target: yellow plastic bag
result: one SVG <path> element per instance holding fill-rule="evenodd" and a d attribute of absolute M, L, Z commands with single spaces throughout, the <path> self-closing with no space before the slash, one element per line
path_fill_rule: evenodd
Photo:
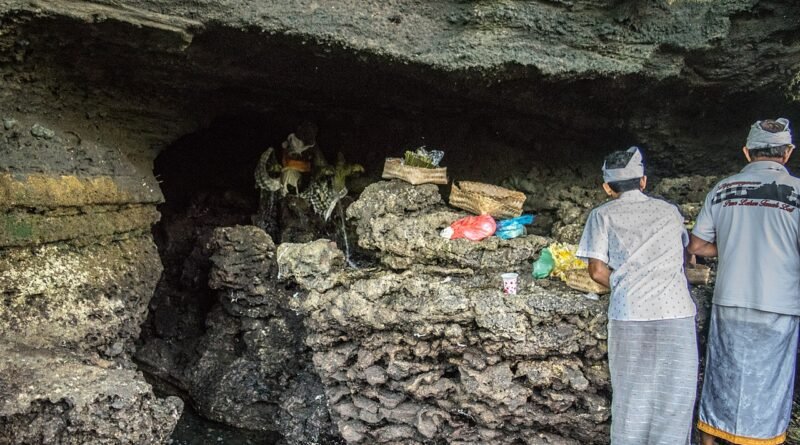
<path fill-rule="evenodd" d="M 549 249 L 554 260 L 554 267 L 550 275 L 557 277 L 563 281 L 567 281 L 566 272 L 575 269 L 586 269 L 588 266 L 586 262 L 576 257 L 577 246 L 564 243 L 554 243 L 549 246 Z"/>

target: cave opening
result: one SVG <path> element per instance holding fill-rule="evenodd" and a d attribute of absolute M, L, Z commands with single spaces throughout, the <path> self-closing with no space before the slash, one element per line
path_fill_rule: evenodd
<path fill-rule="evenodd" d="M 731 166 L 737 151 L 720 151 L 739 142 L 739 134 L 753 118 L 785 104 L 780 94 L 731 93 L 718 86 L 695 87 L 670 79 L 660 81 L 633 75 L 579 79 L 550 79 L 533 69 L 508 64 L 489 73 L 466 69 L 447 72 L 418 64 L 408 64 L 293 36 L 265 36 L 247 31 L 211 26 L 195 37 L 185 51 L 173 49 L 175 36 L 153 31 L 137 38 L 163 50 L 155 56 L 129 44 L 128 30 L 103 21 L 92 25 L 94 38 L 87 44 L 71 31 L 71 20 L 53 20 L 24 49 L 29 62 L 61 70 L 56 76 L 70 80 L 53 91 L 66 97 L 86 78 L 95 90 L 113 93 L 98 96 L 98 109 L 88 120 L 105 125 L 123 123 L 159 147 L 152 169 L 166 201 L 158 207 L 161 219 L 152 230 L 164 270 L 154 293 L 138 344 L 137 359 L 143 370 L 178 388 L 181 395 L 205 417 L 249 430 L 278 431 L 288 436 L 337 441 L 338 433 L 325 429 L 325 407 L 306 405 L 297 419 L 285 416 L 283 406 L 324 393 L 312 367 L 310 350 L 303 343 L 302 320 L 285 308 L 234 317 L 208 282 L 211 265 L 209 245 L 218 228 L 253 224 L 261 203 L 253 172 L 267 147 L 278 148 L 304 121 L 316 124 L 318 148 L 330 164 L 341 154 L 349 162 L 363 165 L 365 172 L 348 180 L 349 203 L 368 185 L 380 180 L 384 159 L 421 147 L 443 150 L 450 180 L 473 180 L 520 190 L 529 195 L 526 210 L 538 215 L 530 233 L 575 242 L 586 211 L 600 200 L 599 169 L 604 153 L 638 143 L 645 149 L 656 188 L 661 180 L 700 174 L 689 186 L 661 187 L 661 195 L 694 205 L 700 201 L 719 165 Z M 294 211 L 278 218 L 283 225 L 270 232 L 275 244 L 327 237 L 343 243 L 335 225 L 322 223 Z M 114 67 L 98 68 L 96 60 L 114 60 Z M 586 411 L 597 404 L 591 400 L 576 404 Z M 291 285 L 283 290 L 288 297 L 299 290 Z M 448 368 L 445 381 L 461 375 Z M 130 159 L 148 157 L 132 150 Z M 136 97 L 145 88 L 156 94 Z M 442 185 L 440 192 L 446 199 L 449 187 Z M 189 434 L 192 428 L 179 427 L 178 431 Z"/>
<path fill-rule="evenodd" d="M 671 199 L 697 203 L 710 183 L 707 176 L 697 176 L 689 186 L 669 187 L 669 178 L 709 173 L 706 161 L 727 136 L 707 150 L 688 151 L 687 137 L 708 140 L 702 131 L 671 139 L 680 129 L 691 128 L 700 111 L 689 106 L 690 98 L 678 105 L 688 111 L 669 124 L 653 122 L 625 99 L 619 103 L 602 92 L 611 85 L 636 85 L 637 79 L 539 85 L 535 88 L 568 98 L 528 114 L 494 103 L 481 103 L 457 94 L 436 98 L 436 107 L 429 107 L 425 90 L 403 98 L 407 108 L 375 103 L 385 91 L 385 85 L 359 95 L 315 102 L 303 91 L 301 99 L 272 98 L 254 109 L 252 105 L 207 116 L 199 128 L 182 136 L 161 151 L 153 167 L 166 201 L 158 208 L 162 217 L 152 232 L 164 266 L 139 343 L 138 361 L 145 371 L 174 386 L 203 416 L 249 430 L 292 431 L 292 421 L 280 417 L 280 393 L 252 380 L 263 374 L 262 362 L 271 360 L 255 353 L 251 336 L 264 335 L 288 346 L 300 361 L 278 373 L 285 382 L 296 376 L 312 388 L 322 387 L 313 374 L 309 350 L 303 343 L 302 320 L 286 311 L 255 328 L 250 317 L 238 317 L 234 323 L 220 306 L 219 293 L 209 287 L 209 244 L 217 228 L 256 224 L 261 200 L 254 173 L 260 157 L 268 147 L 276 148 L 305 121 L 317 126 L 317 146 L 328 163 L 335 162 L 340 153 L 349 162 L 361 164 L 365 172 L 348 179 L 348 196 L 342 207 L 354 201 L 367 185 L 379 181 L 385 157 L 400 157 L 404 151 L 423 147 L 444 151 L 450 180 L 472 180 L 523 190 L 529 195 L 526 210 L 538 214 L 530 233 L 575 242 L 584 213 L 601 199 L 598 170 L 605 152 L 626 147 L 643 137 L 646 151 L 651 148 L 653 184 L 667 177 L 659 192 Z M 279 226 L 269 231 L 275 244 L 329 238 L 344 246 L 336 224 L 322 222 L 307 211 L 280 210 L 277 218 Z M 215 403 L 225 397 L 245 407 L 234 418 L 220 413 Z M 234 378 L 246 380 L 200 396 L 209 379 Z M 722 108 L 756 100 L 748 95 L 728 97 L 714 106 Z M 334 443 L 339 440 L 337 432 L 305 426 L 322 440 Z M 287 324 L 286 336 L 270 337 L 271 323 Z M 642 84 L 655 96 L 674 86 Z M 182 425 L 176 434 L 191 436 L 192 426 Z M 234 86 L 225 90 L 247 95 L 246 87 Z M 717 121 L 709 125 L 716 131 L 731 124 Z M 731 164 L 732 154 L 720 155 L 721 162 Z M 571 99 L 583 96 L 593 97 L 587 103 Z M 440 191 L 446 199 L 449 186 L 440 186 Z M 598 393 L 607 398 L 609 389 L 600 389 Z M 354 230 L 350 230 L 350 240 L 355 246 Z M 290 285 L 286 290 L 290 294 L 298 290 Z M 701 99 L 716 102 L 711 94 Z M 583 410 L 592 404 L 583 401 Z"/>
<path fill-rule="evenodd" d="M 161 301 L 167 293 L 182 303 L 174 307 L 197 312 L 191 333 L 196 337 L 202 330 L 202 321 L 215 299 L 207 287 L 208 261 L 204 246 L 216 227 L 253 224 L 259 208 L 259 193 L 255 184 L 254 173 L 260 156 L 270 146 L 279 150 L 282 142 L 304 122 L 312 122 L 318 127 L 317 146 L 327 161 L 333 163 L 341 152 L 347 161 L 363 165 L 365 172 L 348 179 L 348 205 L 368 184 L 380 180 L 385 157 L 400 157 L 405 151 L 423 147 L 445 151 L 443 165 L 448 166 L 450 180 L 470 180 L 515 187 L 521 178 L 536 174 L 544 188 L 550 180 L 561 183 L 566 175 L 577 184 L 586 185 L 596 181 L 593 171 L 601 161 L 603 153 L 593 147 L 618 147 L 632 139 L 631 135 L 621 128 L 585 131 L 561 127 L 557 122 L 531 117 L 525 118 L 503 109 L 488 109 L 470 113 L 459 112 L 467 106 L 454 97 L 450 110 L 425 111 L 425 98 L 420 96 L 418 108 L 410 110 L 375 109 L 367 102 L 362 108 L 286 103 L 271 104 L 268 111 L 231 113 L 216 117 L 196 131 L 182 136 L 161 152 L 154 162 L 154 173 L 166 200 L 158 208 L 162 218 L 152 231 L 165 269 L 155 301 Z M 308 241 L 326 235 L 341 244 L 341 233 L 331 225 L 316 222 L 316 233 L 270 232 L 275 243 Z M 539 216 L 532 232 L 550 237 L 558 217 L 552 205 L 540 200 L 533 203 Z M 166 331 L 177 329 L 172 314 L 154 311 L 149 327 L 159 326 L 158 317 L 165 316 Z M 447 197 L 449 186 L 441 186 L 440 191 Z M 295 214 L 302 224 L 312 223 Z"/>
<path fill-rule="evenodd" d="M 244 437 L 224 427 L 197 436 L 207 425 L 196 417 L 178 425 L 178 443 L 273 443 L 326 443 L 376 441 L 601 443 L 607 442 L 608 375 L 604 374 L 603 310 L 556 282 L 529 287 L 526 303 L 501 306 L 491 269 L 474 256 L 525 258 L 508 267 L 528 267 L 546 241 L 576 242 L 589 208 L 602 201 L 599 168 L 604 154 L 636 143 L 644 149 L 652 193 L 677 203 L 690 221 L 715 179 L 742 167 L 740 148 L 750 122 L 767 117 L 800 118 L 797 102 L 797 6 L 788 1 L 734 2 L 721 9 L 698 2 L 652 2 L 630 10 L 600 2 L 445 2 L 429 5 L 401 2 L 252 2 L 235 6 L 215 2 L 119 1 L 7 2 L 0 5 L 0 64 L 2 116 L 0 170 L 27 193 L 7 212 L 14 221 L 45 223 L 43 232 L 20 226 L 2 247 L 25 260 L 6 262 L 17 277 L 42 276 L 47 285 L 32 291 L 11 279 L 0 309 L 22 317 L 0 327 L 39 346 L 69 350 L 91 376 L 118 375 L 121 389 L 142 378 L 124 373 L 138 366 L 196 408 L 203 417 L 257 433 Z M 384 159 L 421 147 L 443 150 L 450 179 L 479 181 L 526 192 L 525 210 L 537 215 L 525 256 L 513 248 L 464 251 L 464 258 L 414 250 L 356 252 L 359 269 L 343 268 L 347 282 L 321 283 L 308 307 L 295 304 L 308 294 L 298 282 L 276 279 L 277 245 L 307 245 L 315 266 L 341 266 L 337 248 L 307 241 L 322 237 L 357 245 L 354 228 L 320 220 L 301 199 L 285 199 L 267 238 L 258 227 L 265 203 L 254 173 L 262 154 L 310 121 L 316 127 L 318 148 L 329 164 L 341 158 L 364 167 L 363 174 L 349 176 L 343 207 L 366 194 L 366 186 L 379 183 Z M 125 415 L 139 420 L 135 431 L 119 432 L 120 423 L 97 426 L 98 415 L 81 424 L 87 439 L 139 434 L 155 441 L 173 428 L 179 402 L 155 398 L 145 384 Z M 413 239 L 417 222 L 441 224 L 446 207 L 404 212 Z M 9 306 L 19 293 L 37 306 L 53 304 L 33 315 Z M 527 394 L 525 414 L 504 411 L 510 399 Z M 425 198 L 448 197 L 449 186 L 419 189 Z M 19 334 L 14 327 L 28 324 L 54 336 Z M 53 190 L 15 181 L 26 175 L 44 180 Z M 63 273 L 36 269 L 44 263 L 63 265 Z M 411 253 L 388 266 L 379 257 Z M 28 425 L 26 414 L 10 425 L 23 432 Z M 73 197 L 63 192 L 71 182 L 82 184 Z M 398 239 L 397 220 L 384 231 Z"/>
<path fill-rule="evenodd" d="M 563 184 L 567 174 L 578 184 L 591 184 L 595 179 L 588 169 L 601 161 L 599 152 L 585 149 L 599 138 L 609 146 L 620 145 L 631 136 L 617 128 L 605 132 L 551 131 L 556 123 L 534 119 L 522 119 L 506 110 L 483 110 L 479 113 L 426 112 L 422 97 L 418 110 L 374 110 L 366 103 L 362 108 L 300 105 L 284 102 L 270 111 L 231 113 L 216 117 L 196 131 L 180 137 L 156 157 L 153 169 L 166 201 L 158 207 L 161 217 L 152 232 L 165 268 L 149 306 L 149 316 L 142 329 L 137 355 L 138 363 L 146 372 L 169 385 L 206 417 L 243 428 L 273 431 L 283 428 L 264 419 L 277 418 L 273 389 L 252 389 L 257 395 L 244 395 L 236 391 L 213 393 L 216 398 L 229 397 L 248 407 L 241 417 L 249 420 L 237 422 L 215 411 L 214 398 L 198 395 L 204 389 L 194 387 L 210 377 L 197 375 L 207 373 L 222 379 L 238 361 L 249 361 L 249 366 L 261 366 L 246 338 L 253 330 L 243 322 L 228 325 L 224 340 L 219 328 L 221 314 L 219 293 L 209 287 L 210 256 L 209 245 L 216 228 L 256 224 L 260 195 L 253 175 L 261 155 L 269 147 L 277 147 L 304 122 L 313 122 L 318 130 L 316 142 L 327 162 L 334 162 L 338 155 L 364 166 L 364 173 L 349 178 L 346 205 L 352 202 L 368 184 L 379 181 L 385 157 L 401 157 L 404 151 L 424 147 L 445 151 L 442 164 L 448 167 L 451 181 L 465 179 L 512 187 L 532 174 L 543 188 L 551 181 Z M 280 228 L 271 234 L 275 243 L 304 242 L 325 236 L 342 244 L 336 224 L 323 224 L 314 214 L 280 213 Z M 538 204 L 539 223 L 530 230 L 549 237 L 558 218 L 558 209 L 541 199 Z M 192 424 L 199 422 L 196 414 L 188 413 L 176 431 L 176 437 L 192 437 Z M 214 363 L 207 352 L 227 342 L 229 357 L 215 351 Z M 284 314 L 297 331 L 302 333 L 302 321 Z M 297 346 L 296 353 L 300 356 L 311 354 L 305 346 Z M 308 372 L 307 367 L 295 366 L 285 372 Z M 285 228 L 300 225 L 314 230 L 298 231 Z M 439 186 L 445 197 L 450 186 Z M 356 245 L 355 232 L 350 230 L 351 242 Z M 463 107 L 454 99 L 454 110 Z M 323 435 L 332 442 L 337 435 Z M 297 292 L 291 285 L 287 292 Z"/>

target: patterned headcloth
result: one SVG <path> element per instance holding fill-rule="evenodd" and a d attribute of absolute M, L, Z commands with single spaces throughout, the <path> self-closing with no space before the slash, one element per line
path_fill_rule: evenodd
<path fill-rule="evenodd" d="M 789 120 L 785 118 L 780 118 L 774 121 L 783 125 L 785 130 L 775 133 L 764 130 L 761 126 L 762 121 L 757 121 L 752 125 L 747 138 L 746 146 L 751 149 L 756 149 L 776 147 L 792 144 L 792 137 L 789 125 Z"/>
<path fill-rule="evenodd" d="M 622 168 L 607 169 L 605 161 L 602 169 L 603 171 L 603 178 L 606 183 L 622 181 L 642 177 L 644 176 L 644 168 L 642 159 L 642 155 L 638 147 L 632 146 L 626 151 L 629 153 L 633 153 L 633 154 L 626 166 Z"/>

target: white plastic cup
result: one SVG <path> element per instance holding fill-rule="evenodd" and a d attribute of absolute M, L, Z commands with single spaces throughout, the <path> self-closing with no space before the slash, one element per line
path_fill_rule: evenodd
<path fill-rule="evenodd" d="M 512 295 L 516 295 L 518 286 L 518 273 L 505 273 L 501 275 L 503 282 L 503 289 L 504 293 Z"/>

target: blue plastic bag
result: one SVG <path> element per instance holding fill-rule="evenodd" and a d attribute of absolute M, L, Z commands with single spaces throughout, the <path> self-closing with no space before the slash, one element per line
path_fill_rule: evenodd
<path fill-rule="evenodd" d="M 536 216 L 529 214 L 514 218 L 498 221 L 497 222 L 497 227 L 495 235 L 503 239 L 511 239 L 525 234 L 525 226 L 533 223 Z"/>
<path fill-rule="evenodd" d="M 526 233 L 523 225 L 519 224 L 514 224 L 503 230 L 496 231 L 495 235 L 502 239 L 506 240 L 515 238 L 523 235 Z"/>

